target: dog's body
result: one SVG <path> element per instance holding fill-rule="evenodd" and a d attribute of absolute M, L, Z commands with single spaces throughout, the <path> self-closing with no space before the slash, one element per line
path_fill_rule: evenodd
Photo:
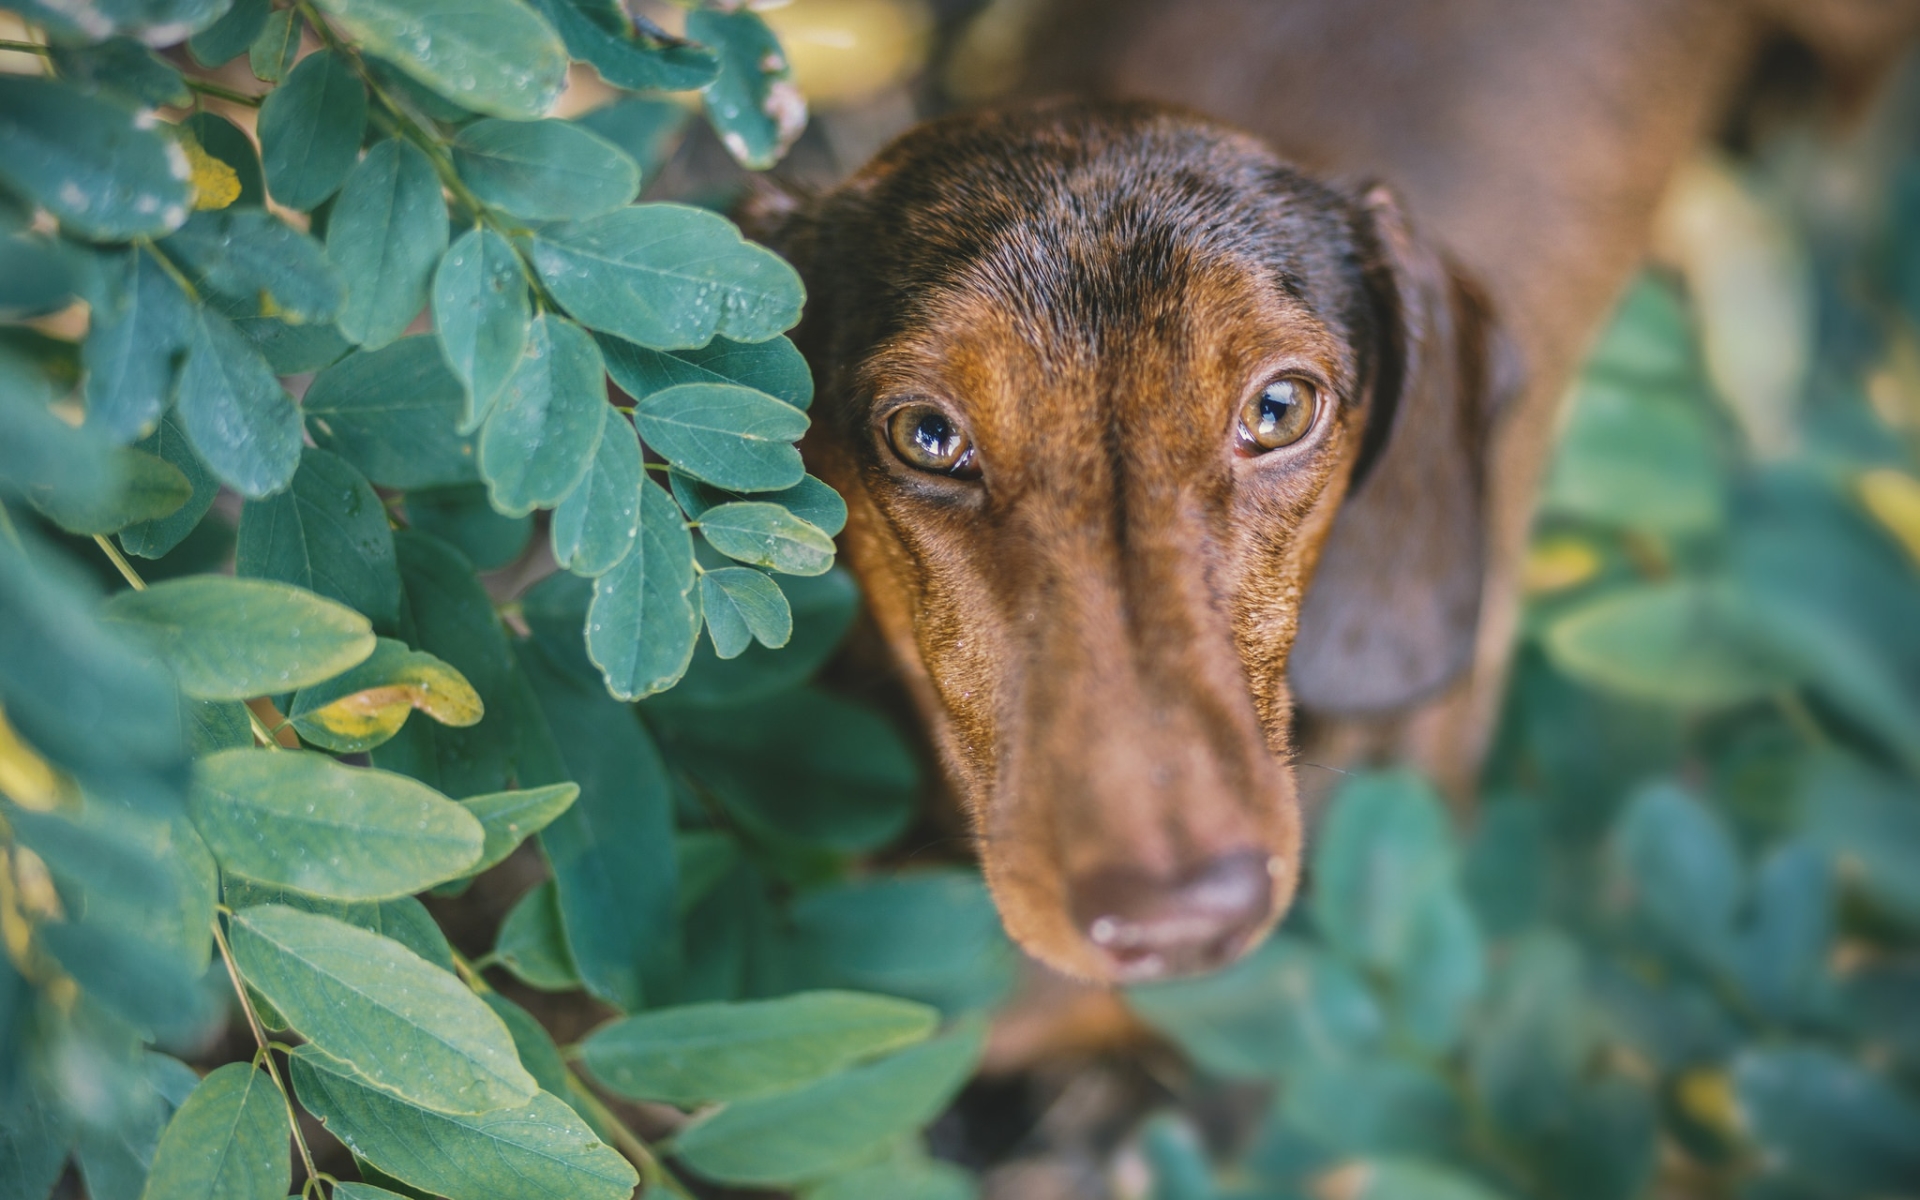
<path fill-rule="evenodd" d="M 1246 949 L 1283 909 L 1297 877 L 1301 833 L 1290 757 L 1296 697 L 1346 755 L 1397 748 L 1455 783 L 1469 776 L 1489 726 L 1515 610 L 1512 583 L 1559 395 L 1592 329 L 1638 259 L 1665 180 L 1717 116 L 1758 36 L 1757 0 L 1373 0 L 1363 3 L 1185 0 L 1181 3 L 1066 3 L 1042 38 L 1037 87 L 1171 99 L 1247 127 L 1332 185 L 1290 168 L 1257 142 L 1196 116 L 1161 108 L 1054 103 L 952 118 L 921 127 L 791 222 L 781 237 L 814 297 L 799 335 L 822 395 L 807 457 L 850 501 L 846 548 L 977 831 L 986 874 L 1011 932 L 1036 957 L 1072 974 L 1104 981 L 1207 968 Z M 1835 0 L 1792 10 L 1801 21 L 1864 7 L 1912 20 L 1914 4 Z M 1392 192 L 1440 246 L 1414 234 Z"/>

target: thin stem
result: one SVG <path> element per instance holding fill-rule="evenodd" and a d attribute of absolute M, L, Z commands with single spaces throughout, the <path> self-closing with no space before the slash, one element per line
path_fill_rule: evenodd
<path fill-rule="evenodd" d="M 197 289 L 191 280 L 150 238 L 137 238 L 134 244 L 148 252 L 181 290 L 192 300 L 198 303 L 200 299 Z"/>
<path fill-rule="evenodd" d="M 301 1128 L 289 1089 L 281 1077 L 266 1034 L 248 995 L 220 921 L 217 915 L 211 924 L 214 938 L 234 989 L 259 1049 L 258 1058 L 264 1061 L 268 1073 L 282 1096 L 292 1134 L 308 1176 L 301 1195 L 306 1195 L 308 1187 L 322 1175 L 317 1169 Z"/>
<path fill-rule="evenodd" d="M 258 108 L 263 102 L 264 97 L 245 93 L 190 76 L 184 79 L 186 86 L 192 91 L 245 106 Z"/>
<path fill-rule="evenodd" d="M 643 1194 L 657 1187 L 686 1200 L 695 1200 L 691 1192 L 618 1117 L 590 1090 L 582 1079 L 570 1067 L 566 1070 L 569 1090 L 587 1108 L 598 1123 L 610 1132 L 616 1147 L 639 1167 L 643 1182 Z"/>
<path fill-rule="evenodd" d="M 48 46 L 33 42 L 8 39 L 0 39 L 0 50 L 12 51 L 36 54 L 44 57 L 50 55 L 50 50 Z"/>
<path fill-rule="evenodd" d="M 121 553 L 105 535 L 94 535 L 93 539 L 130 586 L 135 590 L 144 591 L 147 585 Z"/>

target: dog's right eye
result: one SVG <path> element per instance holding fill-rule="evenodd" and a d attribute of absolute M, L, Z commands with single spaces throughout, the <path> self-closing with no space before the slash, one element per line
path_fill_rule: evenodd
<path fill-rule="evenodd" d="M 888 439 L 893 450 L 904 463 L 918 470 L 966 479 L 978 478 L 979 472 L 974 445 L 959 425 L 939 409 L 930 405 L 919 404 L 904 406 L 889 416 L 887 423 Z"/>

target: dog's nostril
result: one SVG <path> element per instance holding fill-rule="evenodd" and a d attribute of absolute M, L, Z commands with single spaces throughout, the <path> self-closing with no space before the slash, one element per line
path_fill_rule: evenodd
<path fill-rule="evenodd" d="M 1105 868 L 1075 880 L 1071 888 L 1072 913 L 1087 937 L 1113 964 L 1122 978 L 1140 979 L 1205 970 L 1235 957 L 1270 914 L 1274 889 L 1268 853 L 1246 849 L 1216 857 L 1191 874 L 1170 880 L 1130 867 Z"/>

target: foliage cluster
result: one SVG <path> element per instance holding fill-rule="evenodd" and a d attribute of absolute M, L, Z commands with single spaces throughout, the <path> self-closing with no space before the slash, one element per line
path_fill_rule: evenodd
<path fill-rule="evenodd" d="M 307 1196 L 591 1200 L 706 1181 L 803 1187 L 822 1200 L 968 1194 L 958 1173 L 927 1160 L 917 1135 L 972 1072 L 984 1008 L 1007 986 L 1011 955 L 975 878 L 936 870 L 858 881 L 847 864 L 903 831 L 919 789 L 915 759 L 887 718 L 807 685 L 852 620 L 857 598 L 831 558 L 845 506 L 800 464 L 811 378 L 785 337 L 803 302 L 796 273 L 712 211 L 634 200 L 690 111 L 661 92 L 696 92 L 726 147 L 747 166 L 771 164 L 805 120 L 778 44 L 755 13 L 695 6 L 682 40 L 599 0 L 20 0 L 42 71 L 0 81 L 0 896 L 0 1196 L 44 1198 L 71 1164 L 94 1200 Z M 457 953 L 418 895 L 456 893 L 532 839 L 548 878 L 513 907 L 484 956 Z M 494 985 L 585 992 L 615 1015 L 564 1048 Z M 540 527 L 561 570 L 519 595 L 490 596 L 481 573 L 519 559 Z M 616 98 L 570 120 L 545 115 L 588 64 Z M 89 310 L 83 338 L 35 319 L 79 297 Z M 316 1162 L 302 1109 L 352 1152 Z M 611 1098 L 654 1103 L 647 1139 L 623 1120 Z M 230 1028 L 250 1052 L 201 1077 L 182 1060 L 220 1064 Z"/>
<path fill-rule="evenodd" d="M 1716 296 L 1711 272 L 1644 275 L 1625 299 L 1578 385 L 1529 562 L 1530 601 L 1501 733 L 1471 828 L 1462 833 L 1418 777 L 1385 773 L 1347 781 L 1315 836 L 1308 898 L 1272 943 L 1226 974 L 1135 989 L 1133 1007 L 1182 1046 L 1206 1076 L 1272 1085 L 1276 1097 L 1250 1145 L 1203 1147 L 1190 1126 L 1164 1115 L 1142 1137 L 1158 1200 L 1332 1196 L 1390 1200 L 1483 1200 L 1491 1196 L 1616 1200 L 1656 1193 L 1775 1200 L 1910 1195 L 1920 1186 L 1920 598 L 1920 203 L 1920 110 L 1906 107 L 1846 147 L 1794 136 L 1725 175 L 1778 224 L 1773 244 L 1733 246 L 1741 273 Z M 1796 308 L 1812 315 L 1805 389 L 1790 379 L 1791 420 L 1726 387 L 1708 358 L 1730 327 Z M 1779 348 L 1748 343 L 1737 366 Z"/>

